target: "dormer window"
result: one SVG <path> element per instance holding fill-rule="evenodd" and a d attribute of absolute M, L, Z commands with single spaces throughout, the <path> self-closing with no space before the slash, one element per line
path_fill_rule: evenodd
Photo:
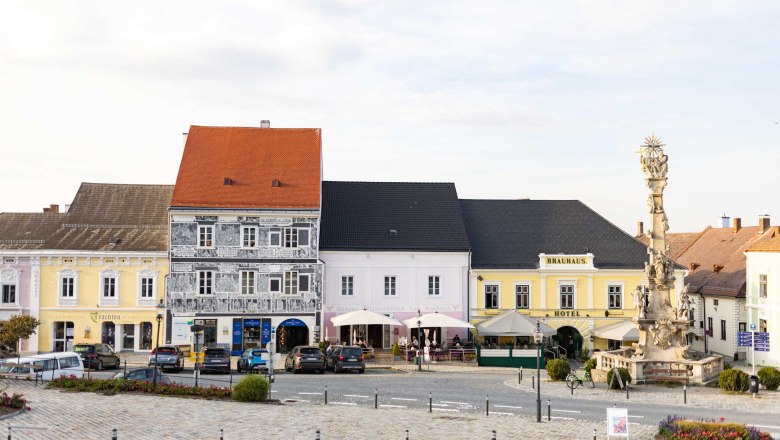
<path fill-rule="evenodd" d="M 701 265 L 698 263 L 692 262 L 691 261 L 690 266 L 691 271 L 695 271 Z"/>
<path fill-rule="evenodd" d="M 398 230 L 396 229 L 391 229 L 390 228 L 389 233 L 390 238 L 397 238 L 398 236 Z"/>
<path fill-rule="evenodd" d="M 225 177 L 223 181 L 223 185 L 226 186 L 231 186 L 233 185 L 233 181 L 231 178 L 227 177 Z"/>
<path fill-rule="evenodd" d="M 723 265 L 719 265 L 715 264 L 714 266 L 713 264 L 713 270 L 715 273 L 719 273 L 724 267 Z"/>

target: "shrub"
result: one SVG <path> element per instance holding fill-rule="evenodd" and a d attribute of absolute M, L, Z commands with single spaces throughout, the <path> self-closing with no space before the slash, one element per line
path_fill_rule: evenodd
<path fill-rule="evenodd" d="M 592 369 L 596 367 L 597 365 L 597 360 L 596 358 L 592 358 L 587 360 L 584 365 L 584 370 L 586 373 L 590 373 Z"/>
<path fill-rule="evenodd" d="M 659 423 L 659 432 L 656 438 L 665 440 L 700 439 L 711 439 L 715 438 L 722 439 L 731 438 L 749 440 L 771 440 L 771 436 L 752 427 L 749 428 L 742 424 L 734 423 L 724 423 L 724 418 L 719 421 L 692 421 L 680 419 L 676 416 L 669 416 Z"/>
<path fill-rule="evenodd" d="M 768 390 L 777 390 L 780 385 L 780 372 L 777 368 L 771 367 L 762 367 L 757 373 L 761 385 L 762 385 Z"/>
<path fill-rule="evenodd" d="M 203 388 L 174 383 L 170 384 L 159 384 L 155 387 L 152 383 L 122 379 L 97 379 L 77 378 L 73 376 L 56 378 L 49 383 L 48 387 L 71 389 L 82 391 L 101 392 L 113 394 L 124 392 L 137 392 L 153 394 L 177 396 L 188 396 L 222 399 L 231 397 L 231 389 L 227 387 L 219 387 L 211 386 Z"/>
<path fill-rule="evenodd" d="M 733 365 L 729 363 L 724 363 L 724 366 L 723 371 L 728 370 L 733 368 Z"/>
<path fill-rule="evenodd" d="M 731 392 L 743 392 L 748 390 L 749 386 L 749 376 L 744 372 L 738 369 L 730 369 L 721 372 L 719 377 L 718 384 L 721 389 Z"/>
<path fill-rule="evenodd" d="M 325 352 L 327 348 L 327 343 L 326 345 L 325 341 L 320 341 L 319 343 L 319 347 L 320 351 Z"/>
<path fill-rule="evenodd" d="M 625 368 L 618 368 L 618 371 L 624 385 L 626 385 L 632 382 L 632 379 L 629 371 Z M 620 389 L 620 385 L 619 381 L 612 382 L 612 378 L 614 373 L 614 369 L 608 371 L 607 376 L 607 384 L 609 384 L 612 389 Z"/>
<path fill-rule="evenodd" d="M 13 393 L 10 397 L 4 390 L 0 396 L 0 406 L 10 407 L 16 409 L 25 409 L 29 410 L 31 408 L 27 405 L 27 401 L 22 394 Z"/>
<path fill-rule="evenodd" d="M 565 359 L 554 359 L 547 362 L 546 367 L 545 366 L 547 372 L 550 379 L 554 381 L 564 380 L 571 370 L 568 361 Z"/>
<path fill-rule="evenodd" d="M 582 362 L 587 362 L 590 356 L 590 352 L 588 348 L 583 348 L 580 353 L 578 359 L 579 360 Z"/>
<path fill-rule="evenodd" d="M 232 395 L 233 400 L 244 402 L 259 402 L 267 399 L 269 385 L 267 380 L 262 375 L 250 375 L 245 377 L 234 387 Z"/>
<path fill-rule="evenodd" d="M 392 349 L 392 355 L 395 357 L 399 357 L 401 354 L 401 350 L 399 345 L 397 341 L 393 346 Z"/>

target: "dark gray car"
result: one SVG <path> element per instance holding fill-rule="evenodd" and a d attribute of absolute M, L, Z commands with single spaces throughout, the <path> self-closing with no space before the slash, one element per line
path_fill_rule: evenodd
<path fill-rule="evenodd" d="M 365 373 L 365 361 L 361 347 L 353 346 L 344 346 L 338 345 L 333 347 L 326 359 L 326 367 L 333 370 L 336 373 L 340 373 L 346 370 L 355 371 L 359 373 Z"/>
<path fill-rule="evenodd" d="M 301 371 L 309 370 L 310 371 L 315 371 L 323 374 L 325 370 L 325 361 L 323 353 L 317 347 L 303 346 L 295 346 L 285 359 L 285 371 L 291 371 L 295 374 Z"/>
<path fill-rule="evenodd" d="M 181 352 L 177 346 L 161 346 L 154 350 L 153 350 L 149 357 L 148 366 L 154 366 L 156 361 L 161 370 L 168 369 L 172 369 L 178 372 L 182 371 L 184 368 L 184 360 Z"/>
<path fill-rule="evenodd" d="M 204 372 L 217 371 L 230 373 L 231 369 L 231 360 L 230 353 L 224 348 L 207 348 L 204 353 L 203 363 L 201 365 L 201 371 Z"/>

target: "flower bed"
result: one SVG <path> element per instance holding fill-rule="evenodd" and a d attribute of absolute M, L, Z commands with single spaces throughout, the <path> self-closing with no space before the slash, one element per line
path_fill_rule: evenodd
<path fill-rule="evenodd" d="M 22 394 L 13 393 L 10 397 L 4 390 L 0 396 L 0 416 L 14 413 L 25 410 L 30 410 L 31 408 L 27 405 L 27 401 Z"/>
<path fill-rule="evenodd" d="M 210 399 L 229 399 L 231 395 L 231 387 L 195 387 L 173 383 L 174 384 L 154 384 L 147 382 L 122 379 L 102 379 L 80 378 L 71 376 L 54 379 L 49 383 L 48 387 L 85 391 L 114 393 L 127 392 L 136 392 L 162 395 L 177 396 L 200 397 Z"/>
<path fill-rule="evenodd" d="M 669 440 L 677 440 L 681 439 L 692 440 L 717 440 L 721 439 L 758 440 L 770 440 L 773 438 L 768 434 L 760 431 L 755 428 L 746 426 L 738 423 L 726 423 L 722 417 L 719 421 L 693 421 L 681 419 L 676 416 L 669 416 L 659 424 L 659 433 L 656 439 Z"/>

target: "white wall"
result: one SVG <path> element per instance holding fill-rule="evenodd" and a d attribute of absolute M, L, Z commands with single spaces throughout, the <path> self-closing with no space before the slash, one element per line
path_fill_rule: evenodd
<path fill-rule="evenodd" d="M 726 356 L 726 362 L 732 361 L 735 352 L 745 353 L 745 347 L 737 347 L 737 335 L 739 322 L 747 323 L 747 314 L 745 310 L 745 301 L 742 299 L 704 295 L 704 300 L 706 303 L 706 318 L 704 318 L 704 329 L 708 329 L 707 318 L 712 318 L 713 322 L 713 328 L 712 336 L 708 336 L 700 337 L 699 341 L 694 341 L 692 349 L 699 351 L 704 351 L 704 338 L 707 338 L 707 347 L 709 351 Z M 721 340 L 721 320 L 726 320 L 726 340 Z M 718 300 L 718 306 L 714 306 L 714 300 Z M 697 318 L 705 316 L 697 313 Z M 739 356 L 744 357 L 744 353 Z"/>
<path fill-rule="evenodd" d="M 770 337 L 770 352 L 755 352 L 755 362 L 757 366 L 766 365 L 780 367 L 780 252 L 747 252 L 747 284 L 746 301 L 748 309 L 748 332 L 750 323 L 756 324 L 756 330 L 759 330 L 759 319 L 766 320 Z M 759 298 L 759 274 L 767 274 L 767 298 Z M 748 353 L 748 361 L 752 361 L 752 353 Z"/>

